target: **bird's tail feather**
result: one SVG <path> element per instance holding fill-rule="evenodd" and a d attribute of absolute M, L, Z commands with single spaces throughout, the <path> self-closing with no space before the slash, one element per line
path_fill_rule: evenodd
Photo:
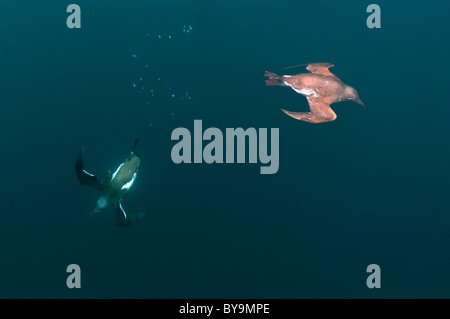
<path fill-rule="evenodd" d="M 282 81 L 282 77 L 279 76 L 271 72 L 267 71 L 265 71 L 265 76 L 269 78 L 265 80 L 266 85 L 269 86 L 285 86 L 284 82 Z"/>

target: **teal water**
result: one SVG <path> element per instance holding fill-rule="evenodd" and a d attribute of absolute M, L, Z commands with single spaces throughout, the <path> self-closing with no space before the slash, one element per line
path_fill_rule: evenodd
<path fill-rule="evenodd" d="M 0 298 L 450 298 L 450 200 L 450 138 L 448 97 L 449 49 L 448 1 L 412 2 L 375 1 L 381 8 L 381 29 L 368 29 L 366 7 L 374 1 L 252 1 L 95 1 L 77 0 L 81 10 L 81 29 L 67 29 L 67 2 L 41 1 L 17 1 L 0 4 L 0 56 L 2 63 L 0 74 L 0 127 L 2 212 L 0 216 Z M 171 159 L 171 132 L 179 126 L 193 130 L 194 119 L 202 119 L 204 128 L 280 128 L 280 168 L 275 175 L 259 175 L 260 164 L 174 164 Z M 307 62 L 330 62 L 336 65 L 331 71 L 346 83 L 356 88 L 367 110 L 352 102 L 335 104 L 336 122 L 314 125 L 289 118 L 279 110 L 307 111 L 307 100 L 288 88 L 265 87 L 264 70 L 281 73 L 284 67 Z M 95 190 L 78 185 L 73 164 L 81 145 L 85 145 L 86 168 L 100 177 L 109 169 L 114 169 L 129 155 L 135 138 L 140 137 L 139 152 L 143 158 L 135 184 L 123 204 L 128 212 L 147 212 L 145 219 L 127 230 L 116 226 L 110 212 L 89 216 L 99 195 Z M 366 288 L 366 267 L 374 263 L 381 267 L 381 289 Z M 68 289 L 66 266 L 77 263 L 81 269 L 81 289 Z M 301 68 L 289 70 L 290 74 L 305 72 Z"/>

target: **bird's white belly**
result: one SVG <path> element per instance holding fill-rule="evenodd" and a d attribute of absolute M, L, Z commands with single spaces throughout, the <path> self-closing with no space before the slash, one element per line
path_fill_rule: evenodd
<path fill-rule="evenodd" d="M 314 90 L 310 89 L 297 89 L 292 87 L 294 91 L 308 97 L 318 97 L 319 95 Z"/>
<path fill-rule="evenodd" d="M 289 84 L 290 83 L 284 82 L 287 85 L 291 87 L 294 91 L 307 97 L 319 97 L 319 95 L 315 90 L 311 89 L 298 89 Z"/>

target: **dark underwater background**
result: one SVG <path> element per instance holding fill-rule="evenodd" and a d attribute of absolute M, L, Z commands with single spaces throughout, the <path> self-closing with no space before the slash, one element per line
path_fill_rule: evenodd
<path fill-rule="evenodd" d="M 448 1 L 324 1 L 264 0 L 54 1 L 3 1 L 0 5 L 0 145 L 1 151 L 0 298 L 450 298 L 450 169 L 449 44 Z M 179 126 L 193 131 L 194 119 L 202 119 L 204 128 L 280 128 L 279 172 L 273 175 L 260 175 L 260 164 L 173 164 L 171 132 Z M 288 88 L 265 86 L 264 70 L 286 75 L 307 72 L 304 68 L 281 70 L 287 66 L 311 62 L 330 62 L 336 66 L 330 71 L 357 90 L 367 109 L 349 101 L 332 105 L 338 119 L 326 124 L 310 124 L 287 117 L 279 110 L 308 111 L 307 99 Z M 137 179 L 123 205 L 128 213 L 147 212 L 145 218 L 133 227 L 123 229 L 115 224 L 111 210 L 90 217 L 100 193 L 78 183 L 73 166 L 81 145 L 85 146 L 85 169 L 101 178 L 107 170 L 113 170 L 128 157 L 137 136 L 141 139 L 137 149 L 143 158 Z M 373 2 L 381 6 L 381 29 L 368 29 L 366 7 Z M 68 29 L 66 8 L 71 2 L 81 6 L 81 29 Z M 381 269 L 381 289 L 368 289 L 366 284 L 368 264 L 378 264 Z M 78 264 L 81 269 L 81 289 L 66 288 L 68 264 Z"/>

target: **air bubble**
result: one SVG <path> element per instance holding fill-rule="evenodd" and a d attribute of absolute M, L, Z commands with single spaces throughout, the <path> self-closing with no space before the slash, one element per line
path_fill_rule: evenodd
<path fill-rule="evenodd" d="M 183 28 L 183 32 L 187 32 L 187 33 L 191 31 L 192 30 L 192 26 L 190 25 L 184 25 Z"/>

